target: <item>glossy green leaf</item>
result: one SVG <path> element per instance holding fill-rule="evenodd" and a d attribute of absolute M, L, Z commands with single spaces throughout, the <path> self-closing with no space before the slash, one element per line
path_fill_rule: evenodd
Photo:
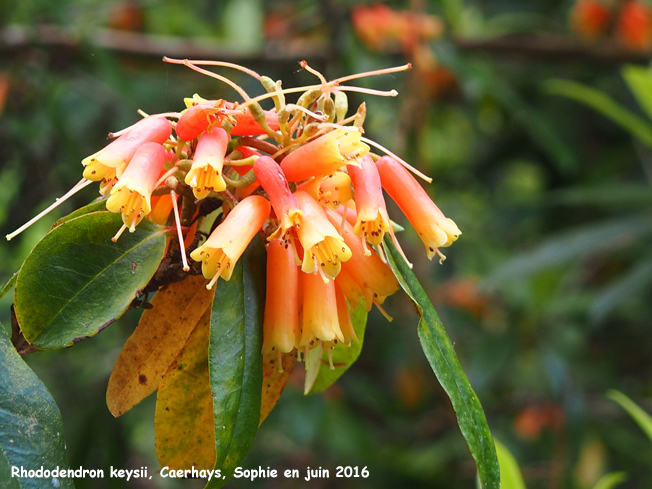
<path fill-rule="evenodd" d="M 44 385 L 20 357 L 4 332 L 4 328 L 0 324 L 0 480 L 3 488 L 39 489 L 45 487 L 73 488 L 72 479 L 57 477 L 55 482 L 52 478 L 11 478 L 11 466 L 22 467 L 26 470 L 38 470 L 42 467 L 47 470 L 68 468 L 65 451 L 62 420 L 58 407 Z"/>
<path fill-rule="evenodd" d="M 599 479 L 593 489 L 612 489 L 619 485 L 627 479 L 627 474 L 623 472 L 614 472 L 605 475 Z"/>
<path fill-rule="evenodd" d="M 363 342 L 367 319 L 367 313 L 364 301 L 351 314 L 352 325 L 356 334 L 358 341 L 353 340 L 349 346 L 341 345 L 337 345 L 332 351 L 332 361 L 335 368 L 332 371 L 329 367 L 329 361 L 328 352 L 323 352 L 321 366 L 314 382 L 308 393 L 312 394 L 322 392 L 333 384 L 358 358 L 362 349 Z"/>
<path fill-rule="evenodd" d="M 164 229 L 148 220 L 141 222 L 134 233 L 125 232 L 115 244 L 110 240 L 122 225 L 121 215 L 109 212 L 95 212 L 72 219 L 51 230 L 37 245 L 24 262 L 17 279 L 15 297 L 15 312 L 24 337 L 38 349 L 64 348 L 95 334 L 121 316 L 141 289 L 147 284 L 155 272 L 163 256 L 166 240 Z"/>
<path fill-rule="evenodd" d="M 262 390 L 262 327 L 264 314 L 266 254 L 260 238 L 256 238 L 250 245 L 235 267 L 230 281 L 218 280 L 212 311 L 209 350 L 209 370 L 215 422 L 216 463 L 214 468 L 221 471 L 223 479 L 213 479 L 207 484 L 206 488 L 218 488 L 223 486 L 246 455 L 253 442 L 259 426 Z"/>
<path fill-rule="evenodd" d="M 616 402 L 624 409 L 628 412 L 628 414 L 632 417 L 645 433 L 652 442 L 652 417 L 641 408 L 637 404 L 624 394 L 622 392 L 615 390 L 610 390 L 607 394 L 609 398 Z"/>
<path fill-rule="evenodd" d="M 1 298 L 5 295 L 15 286 L 19 271 L 13 274 L 8 281 L 4 284 L 0 290 L 0 298 Z"/>
<path fill-rule="evenodd" d="M 550 93 L 567 97 L 577 101 L 592 108 L 607 117 L 643 142 L 643 143 L 652 148 L 652 125 L 644 119 L 636 115 L 623 107 L 606 94 L 596 89 L 573 81 L 556 79 L 546 82 L 546 88 Z"/>
<path fill-rule="evenodd" d="M 305 377 L 304 382 L 304 394 L 308 394 L 312 388 L 320 371 L 324 352 L 322 344 L 318 344 L 317 346 L 309 350 L 304 356 Z"/>
<path fill-rule="evenodd" d="M 56 221 L 52 227 L 52 229 L 66 222 L 78 217 L 94 212 L 106 211 L 106 200 L 99 200 L 91 203 L 85 206 L 75 210 L 69 214 Z"/>
<path fill-rule="evenodd" d="M 625 65 L 622 69 L 622 75 L 625 81 L 640 105 L 651 120 L 652 118 L 652 73 L 648 67 L 632 65 Z"/>
<path fill-rule="evenodd" d="M 435 310 L 418 280 L 387 235 L 384 242 L 388 263 L 405 291 L 412 300 L 419 315 L 418 333 L 422 348 L 432 369 L 451 401 L 462 433 L 466 440 L 472 455 L 475 460 L 481 482 L 484 489 L 498 489 L 500 485 L 500 471 L 494 443 L 483 409 L 460 364 L 452 344 Z"/>
<path fill-rule="evenodd" d="M 513 456 L 503 444 L 495 440 L 496 450 L 500 467 L 501 489 L 526 489 L 526 487 L 518 464 Z"/>

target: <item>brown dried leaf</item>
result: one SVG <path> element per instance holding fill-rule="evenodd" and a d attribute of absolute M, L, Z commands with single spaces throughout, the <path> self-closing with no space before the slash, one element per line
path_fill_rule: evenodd
<path fill-rule="evenodd" d="M 112 414 L 116 417 L 122 415 L 158 388 L 161 379 L 210 305 L 214 295 L 214 289 L 210 291 L 205 288 L 206 280 L 201 276 L 190 276 L 183 281 L 173 283 L 158 292 L 151 302 L 154 308 L 145 310 L 138 325 L 124 346 L 115 364 L 107 389 L 107 404 Z"/>
<path fill-rule="evenodd" d="M 297 358 L 297 351 L 296 349 L 289 353 L 283 353 L 281 356 L 282 372 L 279 372 L 277 351 L 271 351 L 263 356 L 263 376 L 260 425 L 276 404 L 284 388 L 287 383 Z"/>
<path fill-rule="evenodd" d="M 211 311 L 208 310 L 201 319 L 177 358 L 171 365 L 163 377 L 158 390 L 155 418 L 156 453 L 161 466 L 169 466 L 171 470 L 187 469 L 208 470 L 213 468 L 216 458 L 213 407 L 208 366 L 208 351 Z"/>

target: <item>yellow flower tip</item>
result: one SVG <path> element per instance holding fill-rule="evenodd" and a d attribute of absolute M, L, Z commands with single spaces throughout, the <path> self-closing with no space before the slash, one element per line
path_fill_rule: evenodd
<path fill-rule="evenodd" d="M 430 259 L 438 252 L 438 248 L 449 246 L 458 239 L 461 232 L 455 223 L 444 215 L 414 178 L 397 162 L 393 158 L 385 156 L 375 163 L 379 172 L 383 187 L 399 206 L 415 229 L 425 245 L 427 254 Z"/>
<path fill-rule="evenodd" d="M 118 182 L 112 185 L 111 195 L 107 201 L 107 210 L 114 212 L 121 212 L 123 223 L 133 232 L 142 219 L 151 212 L 151 194 L 154 189 L 156 181 L 162 170 L 166 159 L 166 154 L 162 144 L 150 142 L 143 145 L 134 155 L 131 162 Z"/>
<path fill-rule="evenodd" d="M 297 232 L 300 241 L 304 249 L 302 271 L 306 273 L 318 273 L 326 280 L 335 278 L 341 269 L 341 263 L 351 258 L 351 251 L 327 217 L 320 205 L 307 193 L 300 191 L 294 194 L 303 213 L 301 225 Z"/>
<path fill-rule="evenodd" d="M 191 169 L 186 176 L 185 183 L 193 189 L 194 197 L 200 200 L 206 198 L 212 191 L 219 192 L 226 190 L 226 184 L 221 175 L 220 170 L 215 169 L 215 167 L 207 163 L 207 166 L 201 167 L 196 167 Z"/>
<path fill-rule="evenodd" d="M 260 196 L 254 195 L 245 198 L 233 208 L 226 218 L 212 233 L 205 243 L 193 251 L 189 256 L 194 260 L 202 263 L 202 272 L 205 278 L 211 279 L 211 286 L 221 277 L 226 280 L 230 280 L 235 265 L 251 240 L 264 224 L 270 214 L 270 204 L 266 199 Z"/>
<path fill-rule="evenodd" d="M 305 274 L 300 274 L 303 293 L 303 311 L 301 335 L 298 348 L 304 347 L 311 348 L 318 346 L 322 342 L 344 342 L 345 340 L 339 325 L 337 302 L 334 282 L 324 283 L 316 274 Z"/>
<path fill-rule="evenodd" d="M 374 246 L 378 246 L 382 241 L 385 233 L 389 231 L 389 219 L 385 218 L 379 210 L 375 219 L 371 220 L 361 220 L 361 214 L 358 215 L 358 219 L 353 228 L 354 233 L 360 236 Z"/>
<path fill-rule="evenodd" d="M 194 155 L 193 163 L 191 169 L 187 174 L 184 182 L 193 189 L 193 193 L 197 199 L 204 199 L 213 191 L 220 192 L 226 189 L 226 184 L 222 176 L 222 171 L 225 153 L 229 137 L 227 133 L 221 128 L 215 127 L 201 137 L 197 145 Z"/>
<path fill-rule="evenodd" d="M 332 209 L 336 209 L 341 205 L 346 205 L 353 197 L 353 193 L 351 187 L 351 179 L 348 174 L 340 171 L 334 171 L 332 173 L 314 178 L 300 185 L 297 190 L 305 191 L 309 194 L 322 205 Z"/>

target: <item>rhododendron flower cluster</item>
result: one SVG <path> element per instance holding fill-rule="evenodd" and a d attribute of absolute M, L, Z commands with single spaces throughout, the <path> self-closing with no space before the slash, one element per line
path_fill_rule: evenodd
<path fill-rule="evenodd" d="M 461 235 L 457 225 L 444 215 L 409 171 L 428 179 L 364 134 L 365 104 L 349 117 L 346 92 L 354 91 L 379 96 L 395 96 L 396 91 L 384 92 L 346 85 L 357 78 L 406 70 L 409 65 L 328 80 L 304 62 L 302 66 L 318 78 L 314 85 L 284 90 L 280 83 L 244 68 L 226 63 L 166 59 L 219 79 L 237 91 L 242 101 L 211 100 L 195 95 L 185 100 L 185 108 L 179 113 L 143 114 L 139 122 L 115 134 L 112 143 L 82 161 L 84 178 L 69 194 L 97 181 L 108 211 L 122 214 L 123 227 L 115 231 L 114 242 L 127 230 L 134 232 L 145 217 L 170 229 L 170 240 L 177 240 L 186 273 L 203 274 L 210 290 L 220 278 L 229 281 L 240 257 L 256 234 L 264 236 L 267 250 L 267 298 L 265 304 L 263 353 L 298 351 L 307 355 L 312 348 L 321 347 L 326 351 L 338 344 L 348 345 L 357 340 L 350 313 L 364 302 L 368 311 L 374 304 L 382 310 L 383 301 L 400 287 L 387 263 L 382 241 L 387 233 L 399 248 L 382 189 L 398 204 L 423 241 L 428 258 L 444 256 L 439 248 L 448 247 Z M 217 65 L 242 70 L 259 80 L 267 93 L 254 98 L 226 78 L 200 66 Z M 269 98 L 274 107 L 264 110 L 259 103 Z M 295 104 L 286 101 L 286 95 L 300 93 Z M 385 155 L 374 154 L 371 147 L 380 149 Z"/>

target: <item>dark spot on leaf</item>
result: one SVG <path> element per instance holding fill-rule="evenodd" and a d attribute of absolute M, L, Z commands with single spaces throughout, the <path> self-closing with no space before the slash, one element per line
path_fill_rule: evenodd
<path fill-rule="evenodd" d="M 143 385 L 147 383 L 147 377 L 145 375 L 141 374 L 139 376 L 139 383 Z"/>
<path fill-rule="evenodd" d="M 138 266 L 136 262 L 132 262 L 131 264 L 131 268 L 133 272 L 134 271 L 136 270 Z"/>

